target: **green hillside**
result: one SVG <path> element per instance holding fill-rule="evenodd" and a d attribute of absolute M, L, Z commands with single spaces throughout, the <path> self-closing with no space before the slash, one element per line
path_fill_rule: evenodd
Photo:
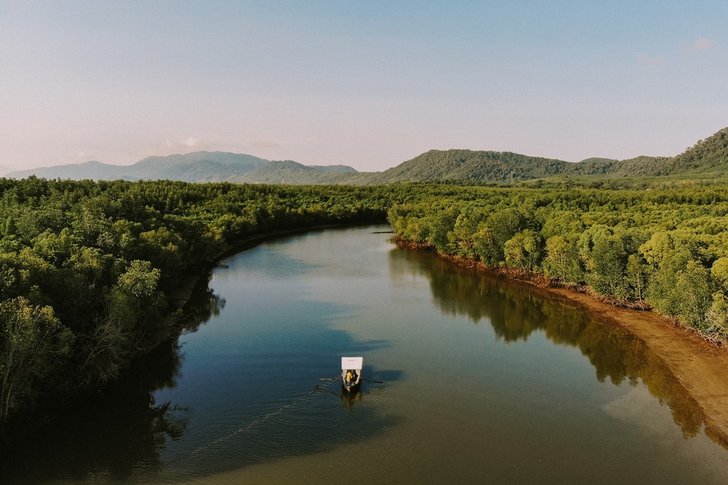
<path fill-rule="evenodd" d="M 327 171 L 324 167 L 318 167 L 306 166 L 297 162 L 289 161 L 274 161 L 263 164 L 248 172 L 243 175 L 229 179 L 231 182 L 277 184 L 302 185 L 335 184 L 342 179 L 346 179 L 351 174 L 356 174 L 357 172 L 349 167 L 350 170 L 343 169 L 339 166 Z"/>
<path fill-rule="evenodd" d="M 326 184 L 339 183 L 340 179 L 357 176 L 358 172 L 352 168 L 344 165 L 324 166 L 307 166 L 291 161 L 274 162 L 246 154 L 201 151 L 187 154 L 148 157 L 132 165 L 126 166 L 106 164 L 94 161 L 85 163 L 46 167 L 14 172 L 7 175 L 12 178 L 24 178 L 34 175 L 45 179 L 138 180 L 170 180 L 190 182 L 221 182 L 291 184 Z"/>
<path fill-rule="evenodd" d="M 90 161 L 82 163 L 38 168 L 19 171 L 11 171 L 6 176 L 11 178 L 22 179 L 34 175 L 38 177 L 49 179 L 65 179 L 80 180 L 84 179 L 97 180 L 113 180 L 117 179 L 134 180 L 137 178 L 126 173 L 128 167 L 107 164 L 96 161 Z"/>
<path fill-rule="evenodd" d="M 683 153 L 673 157 L 640 156 L 624 160 L 601 158 L 589 158 L 577 163 L 505 152 L 458 150 L 431 150 L 382 173 L 372 175 L 368 182 L 375 183 L 387 183 L 407 181 L 457 181 L 479 183 L 508 183 L 564 176 L 595 178 L 640 178 L 651 177 L 712 178 L 728 175 L 728 128 L 724 128 L 705 140 L 700 141 Z"/>
<path fill-rule="evenodd" d="M 431 150 L 384 172 L 372 176 L 371 181 L 375 183 L 387 183 L 407 181 L 466 181 L 482 183 L 487 182 L 508 182 L 538 178 L 562 174 L 566 171 L 569 163 L 564 161 L 523 155 L 509 152 L 477 151 L 452 149 L 444 151 L 440 150 Z"/>
<path fill-rule="evenodd" d="M 728 173 L 728 128 L 724 128 L 705 140 L 700 140 L 691 148 L 671 160 L 671 172 L 674 174 L 680 174 L 693 173 L 697 174 L 710 173 L 720 173 L 724 174 Z"/>
<path fill-rule="evenodd" d="M 270 161 L 250 155 L 221 152 L 201 152 L 179 155 L 149 157 L 129 166 L 110 165 L 97 162 L 35 169 L 10 173 L 8 177 L 23 178 L 33 175 L 49 179 L 140 180 L 173 180 L 191 182 L 220 182 L 283 184 L 297 185 L 336 184 L 368 185 L 404 182 L 452 182 L 476 184 L 507 184 L 532 180 L 569 177 L 585 178 L 596 183 L 600 180 L 622 181 L 650 178 L 713 178 L 728 175 L 728 128 L 724 128 L 705 140 L 698 141 L 692 148 L 674 157 L 639 156 L 631 159 L 621 160 L 593 157 L 576 163 L 510 152 L 476 151 L 461 149 L 431 150 L 382 172 L 359 172 L 345 165 L 321 166 L 307 166 L 294 161 Z"/>
<path fill-rule="evenodd" d="M 210 152 L 203 151 L 180 155 L 158 156 L 146 158 L 129 167 L 129 172 L 137 179 L 165 179 L 196 182 L 225 181 L 249 172 L 269 162 L 263 159 L 249 155 L 224 152 Z"/>

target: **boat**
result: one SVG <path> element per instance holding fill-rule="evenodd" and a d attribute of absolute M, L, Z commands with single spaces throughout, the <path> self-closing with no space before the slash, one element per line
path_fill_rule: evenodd
<path fill-rule="evenodd" d="M 341 377 L 343 390 L 349 393 L 354 393 L 358 391 L 360 386 L 363 363 L 363 357 L 341 357 Z"/>

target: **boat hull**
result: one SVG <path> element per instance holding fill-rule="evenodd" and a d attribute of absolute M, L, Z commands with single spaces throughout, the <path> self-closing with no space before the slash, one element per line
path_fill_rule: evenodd
<path fill-rule="evenodd" d="M 361 376 L 363 365 L 363 357 L 342 357 L 341 362 L 341 379 L 343 391 L 347 393 L 354 393 L 358 391 L 361 380 Z"/>
<path fill-rule="evenodd" d="M 360 388 L 360 382 L 354 383 L 356 384 L 347 385 L 346 383 L 342 382 L 342 390 L 347 393 L 353 394 L 359 392 Z"/>

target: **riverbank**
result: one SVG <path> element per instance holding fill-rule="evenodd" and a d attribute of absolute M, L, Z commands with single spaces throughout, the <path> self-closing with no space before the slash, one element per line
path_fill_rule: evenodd
<path fill-rule="evenodd" d="M 547 290 L 575 302 L 587 311 L 624 328 L 637 337 L 657 356 L 662 360 L 685 390 L 698 404 L 704 416 L 706 434 L 728 450 L 728 382 L 724 374 L 728 366 L 728 352 L 703 338 L 694 331 L 676 324 L 672 321 L 654 312 L 617 307 L 601 301 L 587 294 L 566 288 L 548 287 Z"/>
<path fill-rule="evenodd" d="M 455 264 L 476 271 L 488 272 L 507 278 L 518 280 L 546 291 L 574 303 L 585 311 L 598 316 L 603 321 L 622 327 L 638 338 L 663 362 L 683 388 L 697 403 L 703 415 L 706 434 L 728 450 L 728 379 L 723 375 L 728 367 L 728 353 L 725 348 L 705 339 L 696 332 L 652 311 L 620 307 L 601 300 L 585 292 L 575 289 L 551 286 L 545 277 L 538 275 L 531 277 L 525 274 L 497 270 L 467 259 L 442 255 L 438 256 Z M 431 249 L 408 242 L 396 240 L 397 247 L 409 250 Z"/>
<path fill-rule="evenodd" d="M 195 292 L 206 289 L 212 271 L 223 259 L 270 240 L 295 234 L 342 227 L 371 225 L 386 223 L 382 218 L 368 221 L 345 222 L 296 227 L 253 234 L 225 247 L 212 256 L 210 263 L 200 271 L 179 280 L 174 291 L 168 295 L 169 316 L 174 319 L 169 334 L 161 335 L 156 344 L 139 352 L 130 363 L 129 368 L 122 372 L 118 378 L 104 386 L 84 390 L 76 393 L 58 397 L 34 408 L 21 410 L 10 420 L 0 424 L 0 456 L 6 453 L 17 443 L 41 433 L 43 429 L 56 423 L 64 417 L 77 411 L 92 408 L 100 405 L 110 396 L 117 396 L 121 381 L 133 380 L 146 372 L 137 372 L 132 369 L 158 349 L 177 340 L 181 333 L 195 327 L 186 318 L 194 299 Z"/>
<path fill-rule="evenodd" d="M 380 224 L 385 224 L 387 220 L 377 220 L 350 222 L 346 222 L 291 228 L 259 233 L 251 235 L 222 250 L 217 254 L 213 256 L 212 261 L 208 268 L 198 274 L 192 275 L 181 282 L 175 294 L 170 296 L 170 301 L 175 309 L 183 309 L 190 299 L 195 288 L 200 285 L 203 278 L 208 278 L 212 270 L 224 259 L 243 251 L 254 247 L 264 242 L 280 237 L 312 231 L 353 226 L 362 226 Z"/>

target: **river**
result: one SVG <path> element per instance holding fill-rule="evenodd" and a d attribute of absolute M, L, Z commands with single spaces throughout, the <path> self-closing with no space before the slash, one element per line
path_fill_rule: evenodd
<path fill-rule="evenodd" d="M 191 329 L 135 372 L 135 379 L 104 405 L 71 415 L 11 454 L 0 475 L 4 483 L 540 483 L 675 483 L 728 483 L 728 451 L 705 435 L 701 411 L 663 364 L 641 341 L 617 326 L 587 314 L 566 300 L 521 284 L 456 267 L 431 254 L 395 249 L 387 225 L 315 231 L 274 239 L 226 259 L 214 270 Z M 343 395 L 336 377 L 341 355 L 364 356 L 362 391 L 353 398 Z"/>

